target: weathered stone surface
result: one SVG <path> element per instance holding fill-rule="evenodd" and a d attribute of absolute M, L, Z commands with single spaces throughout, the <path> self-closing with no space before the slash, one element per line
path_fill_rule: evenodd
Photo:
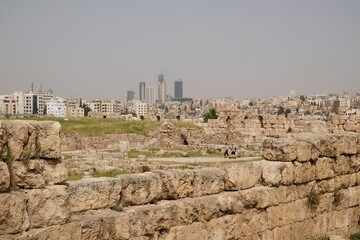
<path fill-rule="evenodd" d="M 269 160 L 278 161 L 292 161 L 296 159 L 297 157 L 297 143 L 296 141 L 292 139 L 282 138 L 281 139 L 275 138 L 268 138 L 270 139 L 265 139 L 263 143 L 263 150 L 262 155 L 265 159 Z"/>
<path fill-rule="evenodd" d="M 63 240 L 82 239 L 81 236 L 81 226 L 79 222 L 72 222 L 74 223 L 70 223 L 62 225 L 57 225 L 44 228 L 37 229 L 33 229 L 24 234 L 24 237 L 27 236 L 29 240 L 35 239 L 38 240 L 59 240 L 59 239 Z"/>
<path fill-rule="evenodd" d="M 117 178 L 90 178 L 77 181 L 69 181 L 68 193 L 69 195 L 69 205 L 72 212 L 76 212 L 94 209 L 105 208 L 109 208 L 119 204 L 121 191 L 122 189 L 121 179 Z"/>
<path fill-rule="evenodd" d="M 22 193 L 15 192 L 11 193 L 4 193 L 0 194 L 0 234 L 9 234 L 18 233 L 22 231 L 26 230 L 30 227 L 29 218 L 26 209 L 26 201 L 25 197 Z"/>
<path fill-rule="evenodd" d="M 279 227 L 296 222 L 302 221 L 311 217 L 311 213 L 308 206 L 307 199 L 302 199 L 296 201 L 267 208 L 266 211 L 268 220 L 269 228 L 271 229 L 277 227 Z"/>
<path fill-rule="evenodd" d="M 237 164 L 227 165 L 228 166 L 222 168 L 225 172 L 225 189 L 228 190 L 238 190 L 250 188 L 254 186 L 260 181 L 262 173 L 262 168 L 259 164 L 251 163 L 245 163 L 241 164 Z"/>
<path fill-rule="evenodd" d="M 351 168 L 353 172 L 359 172 L 360 170 L 360 154 L 356 154 L 358 155 L 352 155 L 350 158 L 350 162 Z"/>
<path fill-rule="evenodd" d="M 121 179 L 122 191 L 121 189 L 120 203 L 124 206 L 133 205 L 137 205 L 155 202 L 161 198 L 162 184 L 160 176 L 156 174 L 147 172 L 147 173 L 123 175 L 118 178 Z"/>
<path fill-rule="evenodd" d="M 10 174 L 6 163 L 0 161 L 0 193 L 5 191 L 8 190 L 8 189 L 10 185 Z"/>
<path fill-rule="evenodd" d="M 360 205 L 360 186 L 355 186 L 357 187 L 353 187 L 349 188 L 349 206 L 352 207 L 357 206 L 355 205 Z"/>
<path fill-rule="evenodd" d="M 30 125 L 27 121 L 17 120 L 11 121 L 4 121 L 4 125 L 6 134 L 8 153 L 11 160 L 26 160 L 37 157 L 37 150 L 36 141 L 38 133 L 34 127 Z"/>
<path fill-rule="evenodd" d="M 345 174 L 351 173 L 352 171 L 351 166 L 351 162 L 349 157 L 347 156 L 342 155 L 338 157 L 337 157 L 335 161 L 334 172 L 335 170 L 336 175 Z"/>
<path fill-rule="evenodd" d="M 192 196 L 193 194 L 194 189 L 192 184 L 194 179 L 194 173 L 193 171 L 185 170 L 171 170 L 167 171 L 161 171 L 157 173 L 160 175 L 163 186 L 162 187 L 162 194 L 161 194 L 163 199 L 175 199 L 187 197 Z"/>
<path fill-rule="evenodd" d="M 309 182 L 314 180 L 316 175 L 315 170 L 315 166 L 313 165 L 309 162 L 300 163 L 298 162 L 294 162 L 294 183 L 302 183 Z"/>
<path fill-rule="evenodd" d="M 67 187 L 58 185 L 59 186 L 49 186 L 44 189 L 35 189 L 27 191 L 28 201 L 27 206 L 31 224 L 32 228 L 37 227 L 42 227 L 66 223 L 70 216 L 68 196 L 67 191 Z"/>
<path fill-rule="evenodd" d="M 292 163 L 284 162 L 277 162 L 263 161 L 262 161 L 255 163 L 258 164 L 262 167 L 262 179 L 264 184 L 270 186 L 278 186 L 282 184 L 285 185 L 289 185 L 293 183 L 294 177 L 294 168 Z"/>
<path fill-rule="evenodd" d="M 318 180 L 325 179 L 329 178 L 334 177 L 334 166 L 335 162 L 333 159 L 329 158 L 319 158 L 316 162 L 315 167 L 316 175 L 316 179 Z"/>
<path fill-rule="evenodd" d="M 207 240 L 207 232 L 205 226 L 205 224 L 201 223 L 194 223 L 194 224 L 186 226 L 180 226 L 171 228 L 169 234 L 166 236 L 165 240 L 191 240 L 195 239 L 202 240 Z"/>
<path fill-rule="evenodd" d="M 338 190 L 347 188 L 351 186 L 352 179 L 351 174 L 346 174 L 348 175 L 343 175 L 335 176 L 334 178 L 335 190 Z"/>
<path fill-rule="evenodd" d="M 198 196 L 202 196 L 222 192 L 224 189 L 225 176 L 225 172 L 222 170 L 218 168 L 204 168 L 202 169 L 194 170 L 194 174 L 193 189 L 194 187 L 193 195 L 194 197 Z"/>
<path fill-rule="evenodd" d="M 0 120 L 0 160 L 7 161 L 8 155 L 7 141 L 6 130 L 3 121 Z"/>
<path fill-rule="evenodd" d="M 37 146 L 39 150 L 38 155 L 39 158 L 48 159 L 61 159 L 61 150 L 60 146 L 61 146 L 60 132 L 61 126 L 59 122 L 49 121 L 40 121 L 42 122 L 35 121 L 31 121 L 30 124 L 32 124 L 39 132 L 37 142 Z"/>
<path fill-rule="evenodd" d="M 33 159 L 26 161 L 12 161 L 13 183 L 13 187 L 24 188 L 42 188 L 46 185 L 58 184 L 66 181 L 67 177 L 67 171 L 64 164 L 58 160 L 48 160 L 48 161 L 41 159 Z"/>

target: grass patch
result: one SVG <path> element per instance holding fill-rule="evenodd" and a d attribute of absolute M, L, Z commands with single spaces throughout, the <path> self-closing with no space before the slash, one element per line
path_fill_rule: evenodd
<path fill-rule="evenodd" d="M 183 153 L 181 152 L 166 152 L 162 154 L 159 156 L 165 158 L 176 157 L 183 157 Z"/>
<path fill-rule="evenodd" d="M 161 124 L 159 121 L 152 121 L 148 120 L 140 121 L 130 120 L 99 118 L 69 118 L 67 121 L 63 118 L 46 117 L 42 118 L 24 118 L 19 120 L 26 120 L 49 121 L 58 121 L 61 125 L 61 132 L 66 133 L 74 132 L 84 136 L 102 136 L 106 134 L 125 134 L 132 133 L 142 135 L 147 135 L 149 131 L 155 130 L 159 128 Z"/>
<path fill-rule="evenodd" d="M 319 205 L 320 201 L 320 194 L 316 192 L 316 191 L 313 186 L 307 196 L 308 198 L 308 204 L 310 208 L 314 209 Z"/>
<path fill-rule="evenodd" d="M 360 240 L 360 232 L 352 234 L 351 233 L 349 240 Z"/>
<path fill-rule="evenodd" d="M 131 158 L 138 158 L 139 155 L 146 155 L 144 156 L 148 158 L 152 157 L 156 157 L 156 153 L 151 151 L 141 151 L 133 149 L 128 152 L 128 157 Z"/>
<path fill-rule="evenodd" d="M 125 170 L 107 170 L 109 171 L 96 170 L 93 175 L 95 177 L 111 177 L 113 178 L 117 176 L 118 175 L 123 174 L 127 174 L 131 173 Z"/>
<path fill-rule="evenodd" d="M 198 130 L 199 130 L 202 128 L 194 123 L 189 122 L 185 122 L 177 121 L 178 122 L 174 122 L 174 126 L 178 128 L 192 128 Z"/>
<path fill-rule="evenodd" d="M 70 171 L 68 171 L 68 176 L 67 180 L 70 181 L 75 181 L 79 180 L 83 178 L 83 174 L 78 173 L 74 173 Z"/>
<path fill-rule="evenodd" d="M 191 151 L 189 152 L 188 152 L 187 156 L 190 157 L 200 157 L 204 155 L 199 151 Z"/>
<path fill-rule="evenodd" d="M 112 206 L 110 209 L 114 211 L 121 212 L 123 211 L 123 209 L 120 205 L 116 204 L 117 205 Z"/>

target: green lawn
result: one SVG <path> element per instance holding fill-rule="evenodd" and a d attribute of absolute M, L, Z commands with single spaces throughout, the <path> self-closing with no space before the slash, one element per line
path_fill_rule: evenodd
<path fill-rule="evenodd" d="M 148 131 L 155 130 L 160 127 L 161 123 L 158 121 L 152 121 L 148 120 L 140 121 L 131 120 L 109 119 L 105 119 L 101 118 L 97 119 L 91 118 L 75 118 L 66 120 L 63 118 L 24 118 L 20 120 L 56 121 L 60 122 L 61 126 L 61 132 L 66 133 L 74 132 L 86 136 L 101 136 L 105 134 L 122 134 L 131 133 L 143 135 L 147 135 Z"/>

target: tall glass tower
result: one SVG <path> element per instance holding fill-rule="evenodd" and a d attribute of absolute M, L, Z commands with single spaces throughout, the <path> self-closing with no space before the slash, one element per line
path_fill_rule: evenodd
<path fill-rule="evenodd" d="M 174 88 L 174 97 L 177 98 L 183 98 L 183 84 L 181 79 L 179 79 L 175 81 Z"/>
<path fill-rule="evenodd" d="M 145 82 L 140 82 L 139 87 L 139 100 L 143 102 L 144 100 L 145 102 Z"/>

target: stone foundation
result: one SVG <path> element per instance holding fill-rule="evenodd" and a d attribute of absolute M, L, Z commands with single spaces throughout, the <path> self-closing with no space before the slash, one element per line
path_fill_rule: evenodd
<path fill-rule="evenodd" d="M 0 239 L 28 240 L 33 239 L 176 239 L 259 239 L 268 240 L 291 239 L 307 239 L 313 237 L 327 235 L 338 235 L 345 239 L 352 233 L 360 232 L 360 134 L 327 134 L 321 135 L 307 134 L 297 135 L 292 138 L 268 138 L 263 145 L 263 155 L 267 160 L 248 163 L 231 164 L 216 168 L 207 168 L 192 170 L 176 170 L 137 174 L 121 175 L 115 178 L 102 178 L 65 182 L 66 178 L 59 151 L 59 124 L 50 122 L 30 122 L 2 121 L 0 131 Z"/>

